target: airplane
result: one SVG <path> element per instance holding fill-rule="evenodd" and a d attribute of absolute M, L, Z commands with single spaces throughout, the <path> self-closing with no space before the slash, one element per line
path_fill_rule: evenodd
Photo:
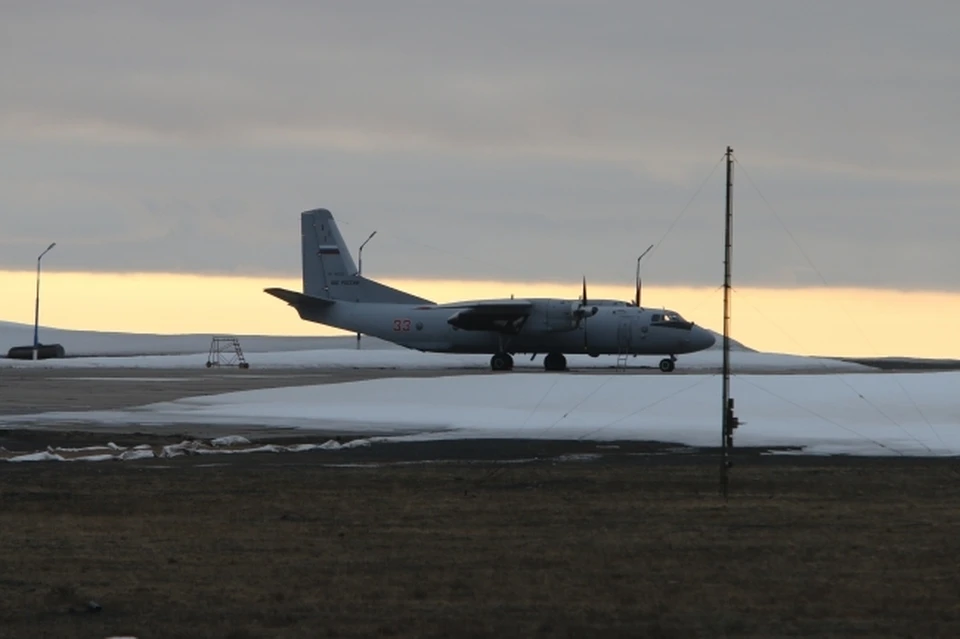
<path fill-rule="evenodd" d="M 612 300 L 588 300 L 585 277 L 581 297 L 575 301 L 555 298 L 493 299 L 439 304 L 361 276 L 357 269 L 330 210 L 320 208 L 301 213 L 302 293 L 280 288 L 267 288 L 263 291 L 290 304 L 304 320 L 375 337 L 424 352 L 491 354 L 490 367 L 493 371 L 512 371 L 515 354 L 545 354 L 543 364 L 546 371 L 567 371 L 566 354 L 603 355 L 663 355 L 658 368 L 665 373 L 673 372 L 678 355 L 707 349 L 716 342 L 713 333 L 684 319 L 673 310 L 643 308 L 637 303 Z"/>

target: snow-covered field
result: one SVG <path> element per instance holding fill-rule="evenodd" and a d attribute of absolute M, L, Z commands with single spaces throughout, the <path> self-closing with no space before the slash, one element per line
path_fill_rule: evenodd
<path fill-rule="evenodd" d="M 0 426 L 49 422 L 120 424 L 198 424 L 301 428 L 327 431 L 344 430 L 391 438 L 467 438 L 522 437 L 602 440 L 621 439 L 656 440 L 699 446 L 718 444 L 720 381 L 713 373 L 721 364 L 721 351 L 716 348 L 681 357 L 677 369 L 692 372 L 688 375 L 554 374 L 513 374 L 387 379 L 307 387 L 259 390 L 185 399 L 126 410 L 0 417 Z M 741 348 L 732 353 L 737 414 L 744 422 L 735 436 L 739 446 L 795 446 L 811 454 L 960 455 L 960 407 L 952 399 L 960 382 L 960 373 L 882 374 L 864 366 L 832 360 L 756 352 Z M 260 338 L 241 336 L 251 368 L 335 368 L 446 369 L 470 367 L 486 370 L 488 356 L 419 353 L 365 338 L 363 351 L 351 348 L 353 338 Z M 204 369 L 209 336 L 152 336 L 74 332 L 70 352 L 111 353 L 109 357 L 77 357 L 36 362 L 0 359 L 0 367 L 60 368 Z M 614 357 L 568 357 L 572 368 L 613 368 Z M 15 343 L 23 344 L 23 325 L 0 324 L 0 337 L 16 334 Z M 541 361 L 518 356 L 517 368 L 542 367 Z M 653 366 L 659 358 L 630 358 L 628 366 Z M 44 328 L 44 342 L 63 341 Z M 114 351 L 102 350 L 108 342 Z"/>
<path fill-rule="evenodd" d="M 46 414 L 2 418 L 0 424 L 40 422 L 161 425 L 194 424 L 277 427 L 360 432 L 398 438 L 548 438 L 601 440 L 628 439 L 673 442 L 696 446 L 713 446 L 719 442 L 720 377 L 715 375 L 651 376 L 541 374 L 517 374 L 383 379 L 350 383 L 247 391 L 183 399 L 128 410 Z M 797 446 L 812 454 L 949 455 L 960 453 L 960 407 L 950 398 L 960 382 L 960 373 L 856 375 L 744 375 L 733 378 L 732 391 L 742 423 L 735 436 L 739 446 Z"/>

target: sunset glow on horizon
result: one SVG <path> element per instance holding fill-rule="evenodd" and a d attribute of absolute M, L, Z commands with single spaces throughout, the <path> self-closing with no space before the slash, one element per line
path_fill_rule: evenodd
<path fill-rule="evenodd" d="M 66 329 L 166 334 L 209 333 L 279 335 L 345 335 L 343 331 L 301 320 L 293 309 L 262 291 L 267 287 L 276 286 L 301 291 L 300 278 L 268 277 L 239 277 L 146 273 L 88 273 L 51 271 L 42 273 L 40 325 Z M 807 355 L 860 356 L 904 356 L 960 359 L 960 336 L 947 318 L 960 316 L 960 293 L 853 289 L 775 289 L 734 287 L 731 337 L 758 350 Z M 384 278 L 383 283 L 441 302 L 474 299 L 517 297 L 558 297 L 575 300 L 580 292 L 578 281 L 565 285 L 555 283 L 394 279 Z M 645 285 L 642 302 L 645 306 L 670 308 L 698 324 L 719 332 L 722 328 L 722 290 L 718 287 L 661 287 Z M 0 287 L 5 293 L 1 319 L 33 325 L 35 271 L 0 271 Z M 633 299 L 632 287 L 591 284 L 588 293 L 594 299 Z"/>

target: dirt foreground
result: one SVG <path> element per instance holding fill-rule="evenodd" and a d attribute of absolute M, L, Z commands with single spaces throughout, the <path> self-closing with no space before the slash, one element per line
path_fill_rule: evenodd
<path fill-rule="evenodd" d="M 715 457 L 692 455 L 622 455 L 506 463 L 352 461 L 317 452 L 280 456 L 269 454 L 102 463 L 0 464 L 0 636 L 7 637 L 344 637 L 567 637 L 828 636 L 913 637 L 960 636 L 960 579 L 956 557 L 960 536 L 960 464 L 955 460 L 797 459 L 785 456 L 742 459 L 734 470 L 730 501 L 718 497 Z"/>

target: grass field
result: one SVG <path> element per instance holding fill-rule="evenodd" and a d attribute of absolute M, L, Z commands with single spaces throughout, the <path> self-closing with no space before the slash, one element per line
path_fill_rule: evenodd
<path fill-rule="evenodd" d="M 956 557 L 960 534 L 960 486 L 957 460 L 812 460 L 745 458 L 734 468 L 731 498 L 726 504 L 717 494 L 717 466 L 714 458 L 691 456 L 619 456 L 585 461 L 485 464 L 463 462 L 329 468 L 322 453 L 97 464 L 6 464 L 0 467 L 0 636 L 106 637 L 123 633 L 140 637 L 561 637 L 832 636 L 907 637 L 960 636 L 960 579 Z M 91 599 L 103 610 L 86 610 Z"/>

